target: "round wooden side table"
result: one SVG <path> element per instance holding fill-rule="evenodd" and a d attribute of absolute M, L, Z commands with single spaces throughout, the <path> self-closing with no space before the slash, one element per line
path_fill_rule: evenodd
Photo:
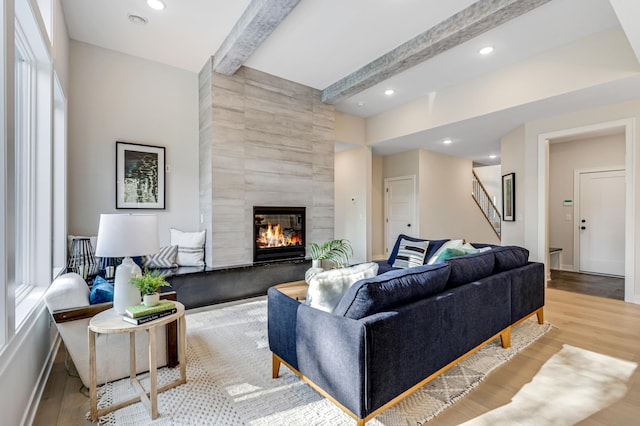
<path fill-rule="evenodd" d="M 124 321 L 121 314 L 116 313 L 114 309 L 109 309 L 98 314 L 91 319 L 88 327 L 89 333 L 90 394 L 90 416 L 92 421 L 97 421 L 99 417 L 139 401 L 143 403 L 154 421 L 158 416 L 157 397 L 158 393 L 186 383 L 186 323 L 184 315 L 185 311 L 184 305 L 175 301 L 177 312 L 140 325 L 135 325 Z M 127 400 L 102 408 L 97 407 L 96 338 L 96 334 L 117 334 L 120 333 L 129 333 L 130 339 L 130 382 L 138 394 Z M 177 320 L 178 358 L 181 377 L 159 388 L 157 386 L 157 364 L 156 335 L 158 327 Z M 146 331 L 149 337 L 149 366 L 150 388 L 147 392 L 137 378 L 136 369 L 135 332 Z"/>

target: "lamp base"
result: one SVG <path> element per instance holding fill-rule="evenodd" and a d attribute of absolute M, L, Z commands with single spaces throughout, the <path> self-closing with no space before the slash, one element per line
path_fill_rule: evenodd
<path fill-rule="evenodd" d="M 114 310 L 120 314 L 124 314 L 127 307 L 142 303 L 141 302 L 141 293 L 135 286 L 130 283 L 130 278 L 142 275 L 140 267 L 129 257 L 125 257 L 120 265 L 115 269 L 114 292 Z"/>

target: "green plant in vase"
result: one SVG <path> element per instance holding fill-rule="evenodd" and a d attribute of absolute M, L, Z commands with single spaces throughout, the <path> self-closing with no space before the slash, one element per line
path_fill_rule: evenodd
<path fill-rule="evenodd" d="M 336 239 L 325 242 L 321 245 L 314 243 L 310 243 L 310 255 L 312 259 L 313 267 L 317 268 L 321 267 L 321 262 L 325 260 L 333 262 L 338 267 L 345 267 L 349 265 L 349 259 L 353 254 L 353 250 L 348 240 L 344 239 Z"/>
<path fill-rule="evenodd" d="M 155 306 L 159 301 L 158 288 L 165 286 L 170 286 L 170 285 L 159 271 L 155 270 L 150 272 L 148 269 L 145 269 L 143 275 L 136 277 L 131 277 L 130 282 L 137 288 L 138 288 L 143 296 L 143 303 L 147 306 Z"/>

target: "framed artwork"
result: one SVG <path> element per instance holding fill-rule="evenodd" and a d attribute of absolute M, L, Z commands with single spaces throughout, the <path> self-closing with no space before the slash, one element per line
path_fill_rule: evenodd
<path fill-rule="evenodd" d="M 515 221 L 515 173 L 510 173 L 502 176 L 502 191 L 503 213 L 502 217 L 503 221 Z"/>
<path fill-rule="evenodd" d="M 116 209 L 165 209 L 165 147 L 128 143 L 117 141 L 116 146 Z"/>

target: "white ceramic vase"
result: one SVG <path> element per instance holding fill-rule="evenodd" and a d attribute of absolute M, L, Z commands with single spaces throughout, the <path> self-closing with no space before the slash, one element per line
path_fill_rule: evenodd
<path fill-rule="evenodd" d="M 148 307 L 154 306 L 158 304 L 160 299 L 160 294 L 156 292 L 157 293 L 143 295 L 143 304 Z"/>

